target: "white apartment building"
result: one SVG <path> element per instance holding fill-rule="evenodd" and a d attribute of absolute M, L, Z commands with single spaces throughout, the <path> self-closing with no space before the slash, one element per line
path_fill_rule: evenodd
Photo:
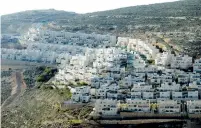
<path fill-rule="evenodd" d="M 168 82 L 169 83 L 173 82 L 173 77 L 172 73 L 166 73 L 164 74 L 163 74 L 159 77 L 161 77 L 161 82 L 163 83 Z"/>
<path fill-rule="evenodd" d="M 180 75 L 179 73 L 177 77 L 178 79 L 178 83 L 184 83 L 182 84 L 187 83 L 189 82 L 189 74 L 187 73 L 180 73 Z"/>
<path fill-rule="evenodd" d="M 146 73 L 146 68 L 135 68 L 135 72 L 138 73 Z"/>
<path fill-rule="evenodd" d="M 71 99 L 76 102 L 89 102 L 90 100 L 90 94 L 89 96 L 90 92 L 90 87 L 88 86 L 84 86 L 80 87 L 76 87 L 75 90 L 75 91 L 72 96 Z"/>
<path fill-rule="evenodd" d="M 95 76 L 96 77 L 91 77 L 91 83 L 90 83 L 92 88 L 99 88 L 100 87 L 100 83 L 99 78 Z"/>
<path fill-rule="evenodd" d="M 131 75 L 128 76 L 123 78 L 122 82 L 122 86 L 129 87 L 133 86 L 132 85 L 132 79 Z"/>
<path fill-rule="evenodd" d="M 141 59 L 134 59 L 133 63 L 133 67 L 136 68 L 144 68 L 146 65 L 145 61 Z"/>
<path fill-rule="evenodd" d="M 103 89 L 113 91 L 118 91 L 119 87 L 118 85 L 114 83 L 115 84 L 102 84 L 100 87 L 100 89 Z"/>
<path fill-rule="evenodd" d="M 131 98 L 134 99 L 142 99 L 142 92 L 139 92 L 131 91 Z"/>
<path fill-rule="evenodd" d="M 56 31 L 40 29 L 36 30 L 36 29 L 33 31 L 34 28 L 32 28 L 32 30 L 30 29 L 24 39 L 26 41 L 39 41 L 43 43 L 50 43 L 59 44 L 72 45 L 76 46 L 76 45 L 88 47 L 92 47 L 92 48 L 104 45 L 105 46 L 114 46 L 116 43 L 116 36 L 106 35 L 95 34 L 95 33 L 90 34 L 80 33 L 81 32 L 73 33 L 61 31 Z"/>
<path fill-rule="evenodd" d="M 158 112 L 161 113 L 180 113 L 181 109 L 180 103 L 177 102 L 177 100 L 157 100 L 158 108 Z"/>
<path fill-rule="evenodd" d="M 193 65 L 193 71 L 199 73 L 201 73 L 201 57 L 200 59 L 196 59 Z"/>
<path fill-rule="evenodd" d="M 171 64 L 171 59 L 172 61 L 173 54 L 172 54 L 169 52 L 164 52 L 162 53 L 158 53 L 156 56 L 155 60 L 155 64 L 158 65 L 167 66 Z"/>
<path fill-rule="evenodd" d="M 196 90 L 200 91 L 201 89 L 201 82 L 193 81 L 195 82 L 189 83 L 189 85 L 188 89 L 192 90 Z"/>
<path fill-rule="evenodd" d="M 148 78 L 147 76 L 148 80 L 148 82 L 151 84 L 158 84 L 158 86 L 161 82 L 161 76 L 159 74 L 155 73 L 147 73 Z"/>
<path fill-rule="evenodd" d="M 154 99 L 154 92 L 142 92 L 142 99 L 146 100 L 147 99 Z"/>
<path fill-rule="evenodd" d="M 131 51 L 133 50 L 139 52 L 147 57 L 147 59 L 155 58 L 157 53 L 160 51 L 157 49 L 149 43 L 147 41 L 143 41 L 139 39 L 131 39 L 124 37 L 118 37 L 117 45 L 120 46 L 127 47 L 127 51 Z"/>
<path fill-rule="evenodd" d="M 70 61 L 70 65 L 74 65 L 72 66 L 77 65 L 78 65 L 82 67 L 87 67 L 88 66 L 90 62 L 90 58 L 86 56 L 80 55 L 75 55 L 77 56 L 72 56 L 72 57 Z"/>
<path fill-rule="evenodd" d="M 175 82 L 170 83 L 166 82 L 164 83 L 162 83 L 161 86 L 157 88 L 159 91 L 179 91 L 181 89 L 180 84 L 176 84 Z"/>
<path fill-rule="evenodd" d="M 157 99 L 161 100 L 159 99 L 164 100 L 166 99 L 166 100 L 170 99 L 170 91 L 166 91 L 164 92 L 158 92 L 156 95 L 156 99 Z"/>
<path fill-rule="evenodd" d="M 133 67 L 136 68 L 144 68 L 146 65 L 145 61 L 137 54 L 135 52 L 134 56 Z"/>
<path fill-rule="evenodd" d="M 201 114 L 201 100 L 189 100 L 191 101 L 187 101 L 187 110 L 189 114 Z"/>
<path fill-rule="evenodd" d="M 129 42 L 129 38 L 125 37 L 118 37 L 117 41 L 117 45 L 120 46 L 127 46 Z"/>
<path fill-rule="evenodd" d="M 190 73 L 190 82 L 200 82 L 201 78 L 201 74 L 199 73 Z"/>
<path fill-rule="evenodd" d="M 180 55 L 172 57 L 171 66 L 171 68 L 188 69 L 190 67 L 192 67 L 192 57 L 190 57 L 187 55 L 181 56 L 183 55 Z"/>
<path fill-rule="evenodd" d="M 95 90 L 97 91 L 95 93 L 97 98 L 106 98 L 106 94 L 107 90 L 106 89 L 102 89 L 100 88 Z"/>
<path fill-rule="evenodd" d="M 118 95 L 117 91 L 112 91 L 110 90 L 106 92 L 106 98 L 111 99 L 117 99 Z"/>
<path fill-rule="evenodd" d="M 192 90 L 196 91 L 200 88 L 198 88 L 199 83 L 197 83 L 197 81 L 192 82 L 194 83 L 189 83 L 188 90 L 189 91 L 194 91 Z"/>
<path fill-rule="evenodd" d="M 97 115 L 112 116 L 117 115 L 118 109 L 117 103 L 118 104 L 117 100 L 107 99 L 97 99 L 95 104 L 94 113 Z"/>
<path fill-rule="evenodd" d="M 186 100 L 198 100 L 198 91 L 185 91 L 187 92 L 183 92 L 183 99 Z"/>
<path fill-rule="evenodd" d="M 172 99 L 175 100 L 179 100 L 177 101 L 183 100 L 183 96 L 182 92 L 178 91 L 172 91 Z"/>
<path fill-rule="evenodd" d="M 138 91 L 144 92 L 153 90 L 152 87 L 152 85 L 148 85 L 143 83 L 137 83 L 139 84 L 134 84 L 131 90 L 131 92 L 140 92 Z"/>
<path fill-rule="evenodd" d="M 126 99 L 126 107 L 123 108 L 123 111 L 127 111 L 140 112 L 144 112 L 149 113 L 150 111 L 150 101 L 148 100 L 134 99 Z"/>
<path fill-rule="evenodd" d="M 146 69 L 145 67 L 146 73 L 157 73 L 158 71 L 158 67 L 154 65 L 149 65 Z"/>

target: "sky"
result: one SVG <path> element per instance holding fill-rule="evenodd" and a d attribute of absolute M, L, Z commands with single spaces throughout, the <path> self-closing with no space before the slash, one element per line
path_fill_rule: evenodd
<path fill-rule="evenodd" d="M 69 11 L 79 13 L 87 13 L 91 12 L 108 10 L 113 9 L 124 7 L 140 5 L 144 5 L 148 4 L 159 3 L 176 1 L 178 0 L 1 0 L 0 5 L 0 15 L 3 15 L 18 12 L 28 10 L 47 9 L 52 9 Z"/>

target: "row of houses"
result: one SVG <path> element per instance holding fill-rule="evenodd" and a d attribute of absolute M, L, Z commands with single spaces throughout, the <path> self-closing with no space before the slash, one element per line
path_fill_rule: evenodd
<path fill-rule="evenodd" d="M 144 99 L 142 100 L 148 99 L 154 102 L 155 101 L 160 99 L 163 100 L 170 100 L 170 99 L 179 101 L 196 100 L 200 99 L 199 96 L 198 88 L 195 87 L 187 89 L 188 90 L 179 90 L 179 88 L 174 90 L 172 87 L 171 89 L 159 90 L 162 88 L 160 87 L 159 86 L 160 89 L 153 89 L 153 87 L 148 85 L 142 86 L 138 85 L 134 86 L 130 89 L 121 88 L 115 84 L 109 85 L 111 86 L 104 85 L 97 89 L 89 87 L 90 86 L 84 87 L 75 87 L 76 93 L 73 93 L 72 100 L 76 102 L 85 102 L 89 102 L 94 99 L 113 99 L 122 100 L 126 98 L 137 99 Z M 88 93 L 88 100 L 84 100 L 84 101 L 81 99 L 80 95 L 83 95 L 83 92 L 79 92 L 80 89 L 88 90 L 87 95 Z"/>
<path fill-rule="evenodd" d="M 144 41 L 140 39 L 132 39 L 128 37 L 118 37 L 117 42 L 117 46 L 125 47 L 127 51 L 135 51 L 140 53 L 141 54 L 145 55 L 147 60 L 154 60 L 155 64 L 161 66 L 170 66 L 170 68 L 175 69 L 187 69 L 191 67 L 195 68 L 194 69 L 194 72 L 200 73 L 201 71 L 201 59 L 196 59 L 193 65 L 193 58 L 187 55 L 175 55 L 170 53 L 172 52 L 164 52 L 160 53 L 158 49 L 150 43 L 149 42 L 148 40 Z"/>
<path fill-rule="evenodd" d="M 116 100 L 108 99 L 103 99 L 105 100 L 100 99 L 98 100 L 96 100 L 95 106 L 93 112 L 94 115 L 103 116 L 111 116 L 118 115 L 119 112 L 128 112 L 147 113 L 151 113 L 154 111 L 156 111 L 161 114 L 165 114 L 169 113 L 173 114 L 179 114 L 183 111 L 182 106 L 178 101 L 174 100 L 157 100 L 157 102 L 153 104 L 153 103 L 150 102 L 150 100 L 143 100 L 133 99 L 135 100 L 130 99 L 126 99 L 125 102 L 120 102 Z M 186 102 L 187 112 L 190 114 L 200 114 L 201 112 L 201 101 L 199 100 L 191 100 Z"/>
<path fill-rule="evenodd" d="M 55 31 L 46 29 L 38 28 L 30 28 L 26 35 L 23 38 L 23 40 L 35 42 L 36 41 L 38 41 L 42 43 L 62 44 L 66 45 L 81 46 L 93 48 L 105 46 L 111 46 L 116 44 L 116 36 L 108 35 L 102 35 L 93 33 L 91 34 L 81 33 L 79 32 L 73 33 L 62 31 Z"/>
<path fill-rule="evenodd" d="M 117 46 L 121 46 L 126 48 L 128 52 L 129 51 L 135 51 L 139 52 L 144 55 L 145 55 L 147 59 L 155 59 L 156 56 L 159 51 L 156 47 L 152 46 L 148 41 L 143 41 L 140 39 L 132 39 L 128 37 L 118 37 L 117 42 Z"/>
<path fill-rule="evenodd" d="M 57 53 L 53 52 L 44 52 L 37 50 L 29 50 L 25 49 L 21 50 L 13 49 L 8 49 L 2 48 L 1 51 L 1 59 L 17 60 L 24 61 L 34 62 L 51 63 L 55 63 L 56 57 L 57 57 Z"/>
<path fill-rule="evenodd" d="M 76 45 L 63 45 L 47 43 L 43 43 L 39 42 L 40 43 L 28 43 L 27 45 L 27 49 L 23 50 L 9 49 L 1 50 L 3 51 L 2 58 L 5 59 L 12 59 L 28 61 L 34 61 L 50 63 L 62 63 L 69 62 L 69 61 L 73 55 L 80 54 L 82 55 L 87 51 L 85 50 L 90 48 L 81 47 Z M 119 37 L 117 43 L 118 46 L 125 46 L 130 47 L 130 44 L 136 44 L 132 46 L 134 47 L 138 47 L 138 45 L 145 49 L 146 50 L 150 52 L 146 53 L 142 52 L 142 50 L 132 49 L 126 51 L 130 51 L 130 53 L 134 54 L 133 59 L 134 59 L 133 64 L 132 66 L 136 68 L 142 68 L 146 66 L 145 62 L 136 51 L 137 51 L 142 54 L 147 56 L 147 54 L 148 54 L 152 56 L 151 59 L 155 58 L 155 64 L 161 66 L 166 66 L 170 65 L 170 68 L 175 69 L 188 69 L 188 68 L 193 66 L 194 72 L 200 73 L 201 71 L 201 60 L 199 59 L 195 60 L 194 65 L 192 62 L 192 57 L 190 57 L 186 55 L 181 55 L 175 56 L 172 54 L 168 52 L 159 53 L 159 52 L 147 42 L 137 39 L 132 39 Z M 118 58 L 111 54 L 106 54 L 110 56 L 108 59 L 116 60 L 113 58 Z M 99 62 L 102 61 L 103 56 L 99 56 Z M 127 56 L 127 62 L 130 61 Z M 82 58 L 85 56 L 81 56 L 78 58 Z M 92 53 L 89 55 L 93 55 L 93 51 Z M 106 63 L 105 63 L 105 65 L 110 65 Z M 135 52 L 132 51 L 135 50 Z M 154 51 L 156 52 L 151 52 Z M 56 55 L 54 54 L 57 53 Z M 96 65 L 98 64 L 93 64 Z"/>
<path fill-rule="evenodd" d="M 59 64 L 68 62 L 72 57 L 73 56 L 79 54 L 84 54 L 85 52 L 88 48 L 84 48 L 79 46 L 72 47 L 74 46 L 68 45 L 64 45 L 66 46 L 53 44 L 34 43 L 28 43 L 26 49 L 12 49 L 2 48 L 1 51 L 1 58 L 4 59 L 17 60 L 33 62 L 37 62 L 50 63 L 54 64 L 57 63 Z"/>
<path fill-rule="evenodd" d="M 155 59 L 155 63 L 156 65 L 169 66 L 173 69 L 177 68 L 178 69 L 189 69 L 187 68 L 193 67 L 193 62 L 191 61 L 193 61 L 192 57 L 190 57 L 187 55 L 176 55 L 176 56 L 172 54 L 169 52 L 164 52 L 162 53 L 158 53 L 156 58 Z"/>

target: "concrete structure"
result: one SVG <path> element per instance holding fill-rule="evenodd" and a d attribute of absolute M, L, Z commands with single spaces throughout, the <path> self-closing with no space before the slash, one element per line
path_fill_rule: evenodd
<path fill-rule="evenodd" d="M 193 101 L 189 100 L 191 101 L 187 101 L 187 112 L 190 114 L 201 114 L 201 101 L 199 100 L 191 100 Z"/>
<path fill-rule="evenodd" d="M 89 102 L 90 100 L 90 96 L 91 98 L 90 93 L 90 87 L 86 86 L 81 86 L 83 87 L 77 87 L 76 86 L 75 91 L 72 95 L 71 99 L 76 102 Z"/>
<path fill-rule="evenodd" d="M 108 116 L 117 115 L 118 109 L 117 104 L 117 100 L 104 99 L 100 100 L 102 99 L 100 99 L 96 100 L 96 101 L 94 109 L 94 113 L 97 115 L 103 115 Z"/>
<path fill-rule="evenodd" d="M 158 53 L 155 59 L 155 64 L 158 65 L 167 66 L 171 64 L 171 59 L 172 61 L 173 54 L 172 54 L 169 52 L 165 52 L 161 53 Z"/>
<path fill-rule="evenodd" d="M 135 99 L 134 100 L 130 99 L 126 99 L 126 107 L 122 109 L 124 110 L 122 111 L 126 111 L 141 112 L 147 112 L 145 113 L 150 112 L 150 101 L 149 100 L 145 100 Z"/>
<path fill-rule="evenodd" d="M 158 108 L 158 112 L 161 113 L 180 113 L 181 109 L 180 107 L 181 107 L 180 103 L 179 103 L 175 100 L 157 100 Z"/>
<path fill-rule="evenodd" d="M 193 71 L 199 73 L 201 73 L 201 57 L 200 59 L 196 59 L 193 65 Z"/>
<path fill-rule="evenodd" d="M 172 59 L 171 64 L 171 68 L 185 69 L 189 69 L 187 68 L 192 67 L 192 57 L 187 56 L 189 55 L 185 55 L 181 56 L 183 55 L 177 55 L 179 56 L 174 56 Z"/>

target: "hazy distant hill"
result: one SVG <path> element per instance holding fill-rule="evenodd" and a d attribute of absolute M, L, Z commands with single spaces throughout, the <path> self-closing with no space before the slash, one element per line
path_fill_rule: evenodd
<path fill-rule="evenodd" d="M 85 14 L 78 14 L 70 12 L 51 10 L 28 11 L 2 16 L 2 33 L 21 32 L 26 31 L 29 26 L 34 23 L 42 23 L 46 24 L 50 22 L 53 22 L 61 29 L 72 32 L 77 32 L 77 31 L 89 33 L 95 32 L 98 33 L 111 33 L 117 35 L 124 36 L 128 36 L 147 39 L 151 38 L 155 38 L 157 42 L 165 43 L 169 43 L 173 46 L 178 50 L 193 55 L 199 53 L 201 54 L 201 0 L 182 0 L 180 1 L 148 5 L 138 6 L 129 7 L 111 10 L 91 13 Z M 52 28 L 52 24 L 50 27 Z"/>
<path fill-rule="evenodd" d="M 36 23 L 46 23 L 63 19 L 67 20 L 68 19 L 73 17 L 77 15 L 77 14 L 73 12 L 59 11 L 52 9 L 48 9 L 50 10 L 39 10 L 27 11 L 16 13 L 11 14 L 7 15 L 3 15 L 1 18 L 2 28 L 2 33 L 19 33 L 27 30 L 31 25 L 31 24 Z"/>

